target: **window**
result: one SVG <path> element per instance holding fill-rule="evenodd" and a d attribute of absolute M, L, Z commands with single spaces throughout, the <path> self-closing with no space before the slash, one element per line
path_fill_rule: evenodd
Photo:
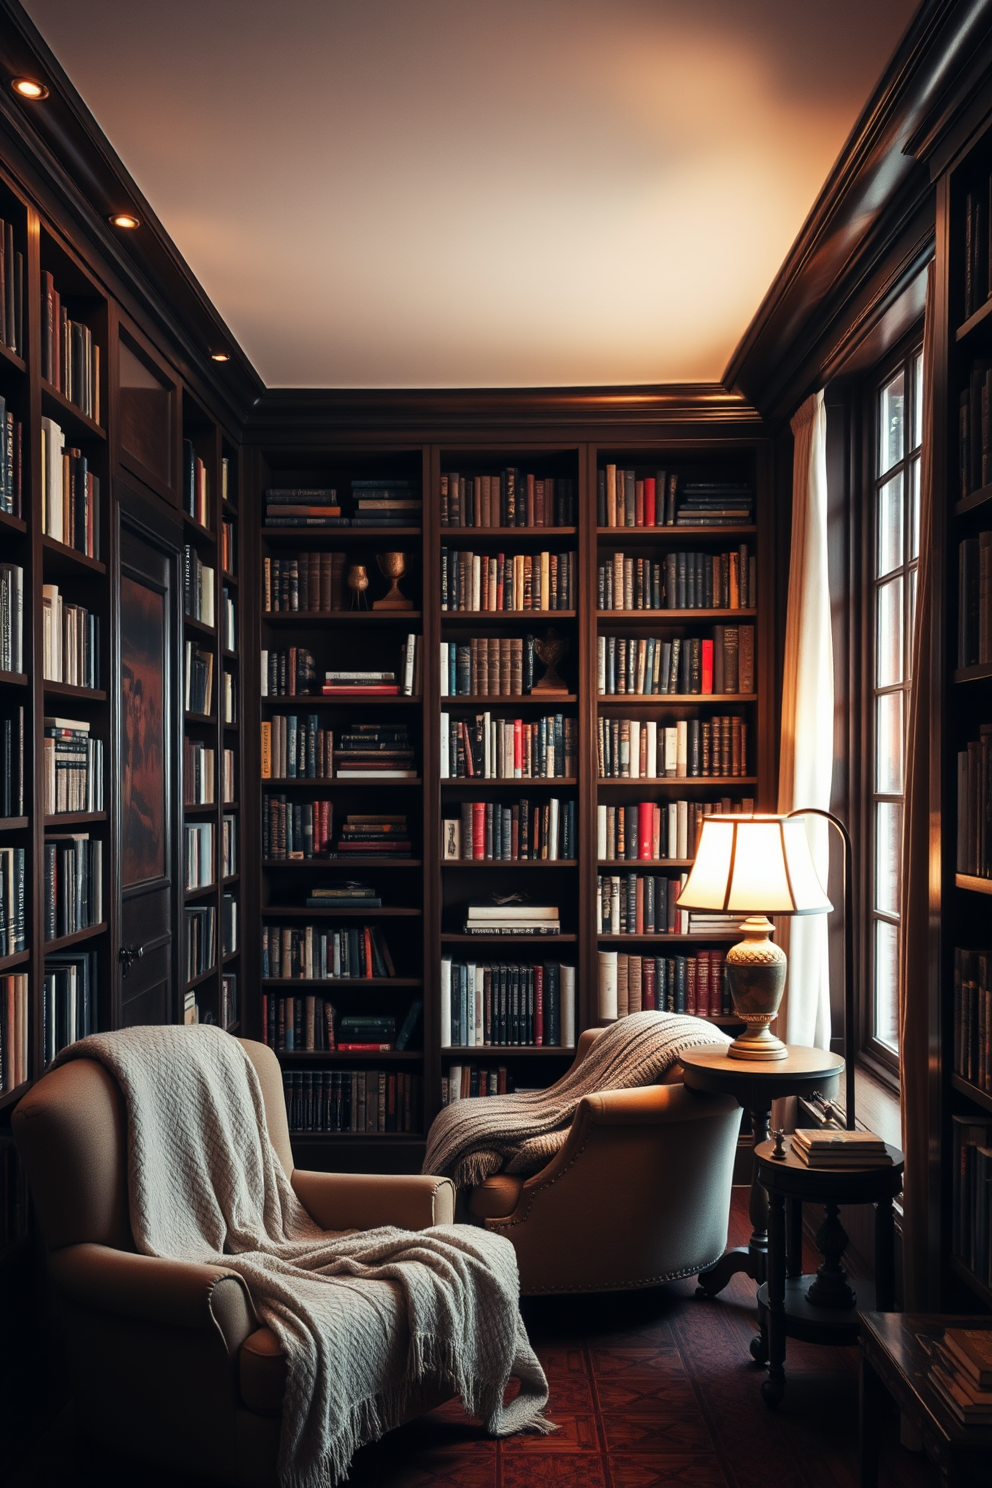
<path fill-rule="evenodd" d="M 864 699 L 869 711 L 866 734 L 870 741 L 865 797 L 868 832 L 863 891 L 867 909 L 864 962 L 868 997 L 863 1012 L 863 1051 L 896 1070 L 898 1059 L 898 946 L 905 761 L 919 546 L 923 371 L 921 350 L 917 345 L 874 385 L 873 446 L 868 580 L 866 584 L 869 681 Z"/>

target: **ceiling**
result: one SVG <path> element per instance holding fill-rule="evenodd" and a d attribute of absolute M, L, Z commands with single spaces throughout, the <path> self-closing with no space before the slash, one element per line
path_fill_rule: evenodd
<path fill-rule="evenodd" d="M 275 387 L 535 387 L 717 380 L 792 242 L 839 150 L 917 5 L 911 0 L 330 0 L 22 0 L 27 10 L 266 384 Z"/>

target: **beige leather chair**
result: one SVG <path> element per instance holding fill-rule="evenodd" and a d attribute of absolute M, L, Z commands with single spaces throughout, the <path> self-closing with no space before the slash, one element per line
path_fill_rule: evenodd
<path fill-rule="evenodd" d="M 662 1084 L 583 1097 L 579 1102 L 564 1146 L 542 1171 L 524 1179 L 501 1173 L 471 1191 L 469 1212 L 489 1230 L 508 1237 L 517 1251 L 522 1294 L 571 1293 L 647 1287 L 699 1272 L 719 1257 L 726 1246 L 733 1168 L 742 1108 L 730 1097 L 700 1095 L 681 1084 L 681 1068 L 675 1065 Z M 580 1036 L 573 1068 L 581 1062 L 603 1029 L 590 1029 Z"/>
<path fill-rule="evenodd" d="M 79 1059 L 46 1074 L 17 1105 L 13 1121 L 63 1318 L 77 1420 L 85 1433 L 118 1452 L 242 1488 L 274 1488 L 286 1365 L 274 1333 L 258 1323 L 243 1279 L 222 1266 L 183 1264 L 136 1254 L 129 1224 L 126 1179 L 124 1105 L 117 1084 L 101 1064 Z M 372 1176 L 310 1172 L 294 1168 L 278 1060 L 265 1045 L 242 1041 L 260 1077 L 270 1135 L 296 1193 L 314 1220 L 326 1229 L 369 1228 L 388 1223 L 415 1229 L 453 1220 L 454 1192 L 449 1180 L 425 1176 Z M 410 1416 L 437 1405 L 445 1397 L 436 1393 L 417 1402 Z"/>

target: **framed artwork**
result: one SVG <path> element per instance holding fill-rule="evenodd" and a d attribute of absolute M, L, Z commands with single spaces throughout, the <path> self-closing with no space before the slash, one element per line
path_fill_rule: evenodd
<path fill-rule="evenodd" d="M 167 876 L 164 688 L 166 684 L 166 596 L 161 591 L 122 573 L 120 603 L 121 745 L 120 749 L 121 841 L 122 886 L 130 886 Z"/>

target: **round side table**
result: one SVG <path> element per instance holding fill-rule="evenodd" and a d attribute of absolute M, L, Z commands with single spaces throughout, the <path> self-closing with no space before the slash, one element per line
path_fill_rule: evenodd
<path fill-rule="evenodd" d="M 854 1345 L 859 1338 L 859 1311 L 891 1311 L 894 1306 L 894 1231 L 892 1201 L 902 1188 L 903 1153 L 887 1144 L 890 1163 L 868 1168 L 819 1168 L 805 1164 L 793 1151 L 791 1140 L 785 1141 L 785 1157 L 775 1158 L 775 1143 L 767 1140 L 755 1148 L 759 1182 L 768 1195 L 770 1208 L 766 1282 L 758 1290 L 759 1337 L 752 1346 L 752 1354 L 770 1367 L 761 1394 L 772 1409 L 782 1400 L 787 1336 L 814 1343 Z M 875 1284 L 859 1281 L 856 1294 L 849 1284 L 842 1260 L 849 1239 L 839 1218 L 839 1204 L 875 1204 Z M 802 1275 L 802 1203 L 822 1203 L 826 1214 L 816 1238 L 823 1260 L 815 1275 Z M 787 1205 L 792 1215 L 787 1227 Z"/>
<path fill-rule="evenodd" d="M 775 1061 L 753 1061 L 728 1058 L 724 1043 L 691 1048 L 681 1055 L 686 1086 L 703 1092 L 731 1094 L 750 1112 L 754 1149 L 767 1139 L 772 1102 L 775 1098 L 796 1095 L 810 1096 L 817 1090 L 830 1095 L 845 1065 L 843 1058 L 830 1052 L 801 1046 L 788 1046 L 787 1058 Z M 748 1247 L 728 1250 L 713 1267 L 699 1276 L 699 1295 L 715 1296 L 741 1271 L 760 1284 L 765 1280 L 768 1243 L 768 1197 L 757 1179 L 757 1158 L 752 1156 L 752 1176 L 749 1207 L 752 1231 Z"/>

